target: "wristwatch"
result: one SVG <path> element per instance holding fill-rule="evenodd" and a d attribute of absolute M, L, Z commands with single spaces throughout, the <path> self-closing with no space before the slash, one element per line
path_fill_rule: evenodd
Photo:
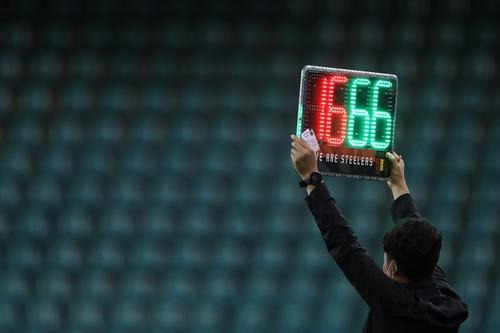
<path fill-rule="evenodd" d="M 323 181 L 322 175 L 318 172 L 313 172 L 307 179 L 300 181 L 299 182 L 299 186 L 302 187 L 306 187 L 309 185 L 317 185 L 322 183 Z"/>

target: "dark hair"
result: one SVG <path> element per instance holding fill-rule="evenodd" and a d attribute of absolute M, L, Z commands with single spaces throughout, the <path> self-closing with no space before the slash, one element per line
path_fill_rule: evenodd
<path fill-rule="evenodd" d="M 438 261 L 441 248 L 442 237 L 439 231 L 426 218 L 407 218 L 402 221 L 391 230 L 384 235 L 383 242 L 383 247 L 389 259 L 394 259 L 397 264 L 399 272 L 410 280 L 416 278 L 432 274 Z"/>

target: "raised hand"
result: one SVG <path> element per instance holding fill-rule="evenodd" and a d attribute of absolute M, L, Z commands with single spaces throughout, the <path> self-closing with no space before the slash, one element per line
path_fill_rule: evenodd
<path fill-rule="evenodd" d="M 304 140 L 300 138 L 295 135 L 291 135 L 292 142 L 291 145 L 291 157 L 292 163 L 296 171 L 303 180 L 308 178 L 312 172 L 317 172 L 318 170 L 316 156 L 315 152 L 309 148 L 308 144 Z"/>
<path fill-rule="evenodd" d="M 409 193 L 409 190 L 406 183 L 404 173 L 404 168 L 405 164 L 401 156 L 394 152 L 387 152 L 386 156 L 391 162 L 392 169 L 391 171 L 391 175 L 387 183 L 393 194 L 393 198 L 396 199 L 400 196 L 404 194 Z"/>

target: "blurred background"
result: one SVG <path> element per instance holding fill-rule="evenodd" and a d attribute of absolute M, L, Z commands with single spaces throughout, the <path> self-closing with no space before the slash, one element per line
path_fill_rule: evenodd
<path fill-rule="evenodd" d="M 499 7 L 495 0 L 327 1 L 132 1 L 22 1 L 2 1 L 0 16 L 0 332 L 359 332 L 368 310 L 327 253 L 290 163 L 290 133 L 295 133 L 300 69 L 307 64 L 393 73 L 399 76 L 399 89 L 395 149 L 406 158 L 408 183 L 422 212 L 443 231 L 444 243 L 440 262 L 452 283 L 469 305 L 470 316 L 460 332 L 498 332 L 500 328 L 499 210 L 500 154 Z M 389 211 L 392 198 L 384 183 L 330 178 L 327 182 L 334 197 L 371 255 L 382 265 L 381 235 L 391 226 Z"/>

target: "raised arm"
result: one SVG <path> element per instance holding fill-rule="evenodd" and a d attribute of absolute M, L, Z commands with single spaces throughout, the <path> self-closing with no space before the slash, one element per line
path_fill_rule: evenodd
<path fill-rule="evenodd" d="M 409 194 L 409 190 L 405 180 L 404 169 L 405 165 L 404 161 L 401 156 L 394 152 L 387 152 L 386 157 L 390 160 L 391 164 L 391 173 L 390 177 L 387 182 L 387 186 L 388 185 L 392 193 L 394 200 L 398 199 L 401 195 Z"/>
<path fill-rule="evenodd" d="M 407 218 L 422 218 L 422 217 L 417 207 L 415 202 L 411 196 L 405 180 L 404 171 L 404 161 L 401 156 L 394 152 L 392 153 L 387 153 L 386 155 L 391 162 L 392 169 L 390 178 L 387 183 L 393 195 L 394 201 L 391 207 L 391 214 L 394 225 Z M 443 287 L 449 290 L 450 293 L 455 293 L 451 288 L 446 278 L 446 274 L 442 268 L 436 265 L 433 275 L 437 282 Z"/>
<path fill-rule="evenodd" d="M 372 310 L 376 312 L 393 305 L 392 302 L 398 298 L 396 293 L 402 292 L 396 283 L 384 274 L 381 269 L 372 259 L 361 245 L 331 196 L 325 184 L 321 183 L 315 186 L 310 184 L 307 189 L 308 195 L 306 201 L 315 219 L 323 239 L 330 254 L 334 259 L 349 281 L 355 288 Z M 292 135 L 292 143 L 291 158 L 295 169 L 302 179 L 307 179 L 312 172 L 317 171 L 317 164 L 315 155 L 303 140 Z"/>
<path fill-rule="evenodd" d="M 380 268 L 367 253 L 365 249 L 359 242 L 353 231 L 336 205 L 325 184 L 321 183 L 305 199 L 315 219 L 328 251 L 351 284 L 352 284 L 360 295 L 371 309 L 376 312 L 383 312 L 383 308 L 393 307 L 393 301 L 398 298 L 396 294 L 400 291 L 395 282 L 385 275 Z"/>
<path fill-rule="evenodd" d="M 412 217 L 420 218 L 421 216 L 414 201 L 410 196 L 408 187 L 405 180 L 404 171 L 405 164 L 401 156 L 394 152 L 393 153 L 387 152 L 386 156 L 391 162 L 391 175 L 387 183 L 392 193 L 394 200 L 393 204 L 391 207 L 391 213 L 394 224 L 396 224 L 405 218 Z"/>

